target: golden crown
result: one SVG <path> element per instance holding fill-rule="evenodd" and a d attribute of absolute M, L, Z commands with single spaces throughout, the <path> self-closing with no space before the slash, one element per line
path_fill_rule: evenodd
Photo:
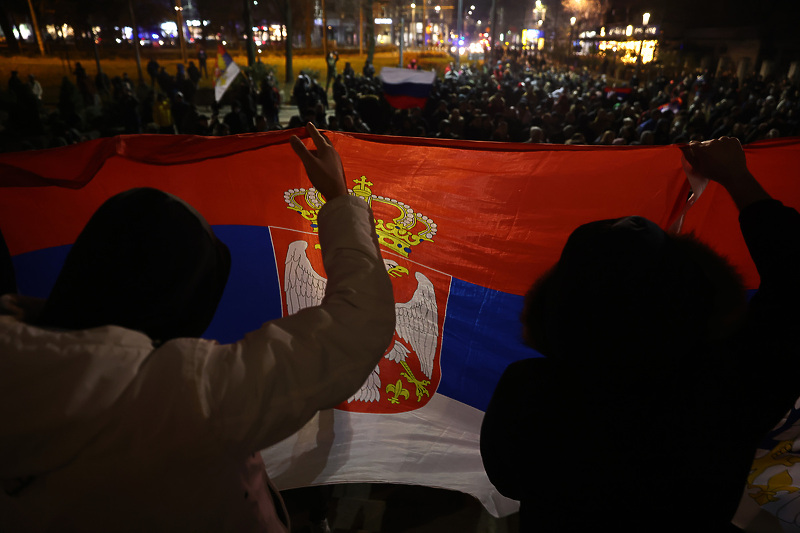
<path fill-rule="evenodd" d="M 404 257 L 408 257 L 413 247 L 424 241 L 433 242 L 433 238 L 437 231 L 437 225 L 428 217 L 416 212 L 408 205 L 397 200 L 373 194 L 370 188 L 373 184 L 362 175 L 359 179 L 355 180 L 353 188 L 348 190 L 350 194 L 364 200 L 371 207 L 381 204 L 391 207 L 396 211 L 397 215 L 389 221 L 376 218 L 375 222 L 376 230 L 380 244 L 388 250 L 398 253 Z M 314 232 L 318 231 L 317 218 L 318 213 L 325 201 L 320 193 L 314 188 L 298 188 L 284 192 L 284 197 L 289 209 L 295 211 L 309 222 Z"/>

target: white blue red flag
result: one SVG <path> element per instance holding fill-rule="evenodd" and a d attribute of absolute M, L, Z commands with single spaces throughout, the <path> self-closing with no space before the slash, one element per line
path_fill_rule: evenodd
<path fill-rule="evenodd" d="M 219 102 L 227 89 L 228 89 L 241 70 L 221 43 L 218 43 L 217 62 L 215 70 L 215 80 L 214 84 L 216 101 Z"/>
<path fill-rule="evenodd" d="M 262 453 L 269 472 L 280 488 L 339 482 L 395 482 L 440 487 L 472 494 L 495 516 L 511 514 L 518 506 L 495 491 L 483 469 L 478 446 L 482 416 L 500 375 L 510 362 L 536 355 L 521 342 L 518 316 L 529 285 L 555 263 L 571 230 L 589 221 L 639 214 L 666 228 L 675 227 L 683 214 L 689 189 L 677 146 L 645 147 L 572 146 L 471 142 L 328 133 L 341 156 L 351 192 L 373 205 L 382 253 L 395 290 L 397 331 L 383 359 L 359 392 L 336 408 L 319 413 L 301 431 Z M 73 241 L 97 207 L 110 196 L 133 187 L 157 187 L 185 199 L 203 214 L 232 252 L 232 271 L 218 311 L 205 336 L 223 343 L 235 341 L 267 322 L 315 302 L 297 297 L 306 285 L 326 282 L 317 244 L 316 215 L 324 200 L 309 185 L 303 168 L 287 142 L 297 129 L 272 133 L 220 138 L 177 136 L 121 136 L 46 151 L 0 154 L 0 226 L 12 254 L 21 293 L 46 298 Z M 800 513 L 800 462 L 792 412 L 779 432 L 766 442 L 752 473 L 752 498 L 791 524 Z M 723 189 L 711 183 L 683 219 L 683 226 L 729 258 L 743 274 L 749 289 L 758 287 L 758 277 L 737 227 L 737 210 Z M 800 139 L 782 139 L 746 146 L 748 167 L 770 193 L 792 207 L 800 207 L 800 190 L 793 175 L 800 166 Z M 687 501 L 711 487 L 714 480 L 687 480 Z"/>
<path fill-rule="evenodd" d="M 423 108 L 429 95 L 436 76 L 435 71 L 426 71 L 411 69 L 388 67 L 383 67 L 380 74 L 383 85 L 384 97 L 392 107 L 403 109 L 418 107 Z"/>

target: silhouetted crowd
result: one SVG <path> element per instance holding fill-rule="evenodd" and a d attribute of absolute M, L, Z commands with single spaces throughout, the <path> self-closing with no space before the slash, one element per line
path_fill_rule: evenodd
<path fill-rule="evenodd" d="M 359 73 L 347 62 L 342 71 L 326 82 L 329 90 L 307 72 L 300 72 L 285 103 L 296 106 L 296 114 L 282 124 L 278 116 L 283 97 L 273 75 L 240 77 L 228 90 L 220 106 L 210 97 L 206 106 L 196 106 L 200 70 L 191 62 L 185 70 L 181 64 L 173 76 L 153 60 L 146 66 L 150 81 L 136 84 L 126 75 L 109 80 L 102 72 L 93 81 L 79 63 L 73 69 L 75 80 L 63 77 L 56 110 L 46 111 L 41 104 L 42 88 L 32 74 L 26 84 L 13 72 L 0 101 L 0 146 L 3 151 L 48 148 L 116 134 L 154 133 L 218 136 L 293 128 L 312 121 L 319 129 L 349 132 L 466 140 L 595 145 L 664 145 L 733 135 L 744 144 L 762 139 L 798 135 L 800 87 L 786 78 L 765 80 L 756 75 L 740 80 L 732 73 L 692 72 L 679 77 L 651 74 L 649 81 L 640 81 L 635 74 L 624 82 L 584 69 L 556 67 L 541 57 L 507 56 L 493 64 L 455 66 L 451 63 L 443 77 L 436 79 L 424 108 L 393 109 L 383 97 L 382 83 L 373 65 L 366 63 Z"/>
<path fill-rule="evenodd" d="M 394 110 L 382 97 L 380 79 L 338 76 L 333 88 L 335 115 L 333 122 L 317 123 L 318 127 L 353 132 L 488 141 L 598 145 L 662 145 L 731 136 L 746 144 L 761 139 L 798 135 L 799 87 L 787 79 L 767 81 L 756 75 L 741 81 L 731 73 L 715 76 L 707 72 L 692 73 L 677 79 L 660 75 L 648 83 L 641 83 L 635 74 L 626 84 L 615 84 L 603 74 L 551 67 L 546 62 L 529 59 L 522 61 L 506 58 L 493 66 L 468 66 L 458 69 L 451 64 L 443 79 L 437 78 L 424 109 Z"/>

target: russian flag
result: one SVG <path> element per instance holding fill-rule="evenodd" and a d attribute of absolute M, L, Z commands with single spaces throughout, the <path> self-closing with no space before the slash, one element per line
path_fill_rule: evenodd
<path fill-rule="evenodd" d="M 215 89 L 215 98 L 218 103 L 227 89 L 233 82 L 236 77 L 239 73 L 240 69 L 221 43 L 218 43 L 217 64 L 215 75 L 216 76 L 214 85 Z"/>
<path fill-rule="evenodd" d="M 683 227 L 730 259 L 753 289 L 759 279 L 737 227 L 737 208 L 722 188 L 712 183 L 684 215 L 689 188 L 677 146 L 627 147 L 540 145 L 400 138 L 325 132 L 341 156 L 351 193 L 372 204 L 381 249 L 395 291 L 398 330 L 381 363 L 376 396 L 351 399 L 314 417 L 301 431 L 261 453 L 270 475 L 280 489 L 328 483 L 367 482 L 405 483 L 445 488 L 474 495 L 493 515 L 504 516 L 517 510 L 517 503 L 498 494 L 484 471 L 479 451 L 480 424 L 489 399 L 504 369 L 510 362 L 537 355 L 522 344 L 518 317 L 529 285 L 556 262 L 572 229 L 589 221 L 639 214 L 667 229 L 683 217 Z M 217 138 L 147 135 L 105 138 L 56 149 L 0 155 L 0 226 L 14 263 L 20 294 L 47 297 L 73 241 L 98 206 L 110 196 L 133 187 L 152 186 L 179 196 L 200 211 L 231 250 L 233 270 L 213 322 L 203 337 L 233 343 L 265 322 L 291 313 L 287 264 L 301 252 L 318 279 L 326 277 L 317 248 L 316 213 L 323 201 L 311 186 L 287 140 L 300 129 L 261 134 Z M 800 207 L 800 192 L 793 174 L 800 165 L 800 139 L 779 139 L 746 146 L 748 167 L 770 193 L 792 207 Z M 788 491 L 774 504 L 800 514 L 800 500 Z M 758 470 L 768 476 L 800 470 L 776 462 Z"/>
<path fill-rule="evenodd" d="M 383 83 L 384 97 L 393 108 L 404 109 L 418 107 L 424 107 L 436 76 L 435 71 L 425 71 L 401 68 L 383 67 L 380 76 Z"/>

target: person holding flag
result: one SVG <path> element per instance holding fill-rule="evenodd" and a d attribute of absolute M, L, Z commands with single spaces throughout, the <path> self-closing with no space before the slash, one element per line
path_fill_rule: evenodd
<path fill-rule="evenodd" d="M 72 247 L 48 299 L 35 305 L 13 294 L 2 297 L 6 313 L 0 316 L 0 531 L 84 530 L 289 532 L 288 516 L 281 497 L 267 476 L 259 451 L 297 432 L 318 410 L 332 408 L 356 392 L 383 356 L 396 327 L 392 286 L 380 253 L 371 210 L 362 199 L 349 195 L 337 150 L 311 124 L 306 129 L 316 149 L 310 151 L 297 136 L 290 140 L 312 183 L 327 200 L 318 217 L 320 243 L 328 280 L 323 303 L 265 324 L 232 345 L 197 338 L 208 328 L 227 281 L 231 255 L 198 212 L 178 198 L 152 188 L 133 189 L 113 196 L 96 211 Z M 14 288 L 11 274 L 2 264 L 3 287 Z M 10 260 L 3 245 L 0 260 Z"/>
<path fill-rule="evenodd" d="M 799 366 L 795 338 L 800 316 L 800 214 L 769 196 L 747 168 L 744 152 L 735 137 L 682 146 L 688 176 L 700 183 L 708 179 L 724 187 L 738 208 L 741 230 L 762 281 L 756 294 L 747 303 L 740 278 L 726 260 L 690 236 L 672 236 L 641 216 L 583 224 L 571 234 L 556 265 L 529 290 L 522 316 L 525 340 L 545 357 L 517 361 L 506 368 L 486 411 L 481 432 L 481 454 L 488 477 L 502 494 L 521 501 L 520 531 L 589 531 L 607 526 L 616 531 L 734 531 L 749 524 L 731 523 L 742 496 L 758 445 L 800 397 Z M 703 493 L 699 501 L 686 496 L 691 492 Z"/>

